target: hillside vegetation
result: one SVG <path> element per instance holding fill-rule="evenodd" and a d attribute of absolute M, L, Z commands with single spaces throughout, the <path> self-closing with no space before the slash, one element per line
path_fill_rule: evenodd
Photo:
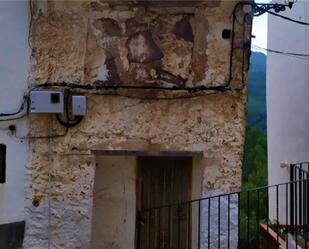
<path fill-rule="evenodd" d="M 268 184 L 267 167 L 267 152 L 266 119 L 266 56 L 261 53 L 254 53 L 253 51 L 251 58 L 251 67 L 249 72 L 248 93 L 248 117 L 245 141 L 244 156 L 242 174 L 242 188 L 243 190 L 255 188 L 261 186 L 265 186 Z M 253 234 L 248 241 L 248 230 L 252 232 L 256 231 L 256 227 L 261 223 L 265 223 L 268 217 L 267 208 L 268 204 L 267 195 L 267 191 L 259 191 L 259 198 L 253 191 L 250 197 L 250 205 L 249 207 L 247 192 L 240 196 L 240 226 L 239 239 L 245 246 L 238 249 L 258 248 L 259 235 Z M 257 215 L 257 204 L 259 208 L 259 215 Z"/>
<path fill-rule="evenodd" d="M 251 56 L 251 60 L 249 73 L 248 84 L 248 126 L 252 127 L 256 127 L 260 129 L 266 133 L 266 57 L 264 53 L 253 52 Z"/>
<path fill-rule="evenodd" d="M 266 56 L 262 53 L 253 52 L 251 56 L 251 65 L 249 73 L 248 91 L 249 89 L 248 98 L 248 115 L 244 153 L 244 157 L 242 175 L 242 185 L 243 189 L 253 188 L 259 186 L 267 185 L 267 147 L 266 124 Z"/>

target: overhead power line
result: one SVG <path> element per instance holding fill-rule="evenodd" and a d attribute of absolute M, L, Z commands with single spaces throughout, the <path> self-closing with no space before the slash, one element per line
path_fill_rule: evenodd
<path fill-rule="evenodd" d="M 252 45 L 252 48 L 259 50 L 260 50 L 272 53 L 280 54 L 290 56 L 296 57 L 304 59 L 309 59 L 309 54 L 296 53 L 284 51 L 282 51 L 266 48 L 261 47 L 257 45 Z"/>
<path fill-rule="evenodd" d="M 288 21 L 290 21 L 298 24 L 303 25 L 309 26 L 309 23 L 307 22 L 305 22 L 293 19 L 282 15 L 271 11 L 267 11 L 267 13 L 268 13 L 275 16 L 279 17 Z"/>

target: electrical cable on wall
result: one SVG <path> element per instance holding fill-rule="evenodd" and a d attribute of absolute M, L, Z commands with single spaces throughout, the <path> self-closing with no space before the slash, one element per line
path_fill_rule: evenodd
<path fill-rule="evenodd" d="M 244 86 L 236 88 L 226 87 L 221 84 L 218 86 L 209 87 L 206 90 L 204 86 L 200 86 L 195 88 L 180 88 L 176 87 L 172 88 L 161 87 L 145 86 L 119 86 L 99 85 L 89 84 L 91 83 L 81 85 L 77 84 L 62 82 L 64 83 L 48 83 L 39 85 L 40 87 L 45 88 L 52 89 L 50 88 L 58 89 L 62 89 L 66 90 L 69 89 L 73 93 L 83 93 L 89 95 L 101 95 L 114 96 L 125 97 L 135 99 L 158 100 L 171 100 L 182 99 L 195 98 L 208 95 L 207 96 L 211 95 L 225 92 L 229 91 L 233 91 L 237 92 L 242 91 Z M 174 92 L 178 92 L 176 96 L 162 96 L 150 97 L 148 93 L 146 96 L 139 95 L 138 91 L 132 92 L 122 92 L 129 89 L 144 90 L 155 93 L 161 90 L 168 90 L 169 93 Z"/>
<path fill-rule="evenodd" d="M 68 132 L 68 129 L 77 125 L 82 121 L 83 117 L 81 116 L 77 116 L 73 119 L 70 118 L 69 113 L 68 97 L 67 95 L 66 102 L 66 118 L 65 122 L 60 116 L 56 115 L 56 118 L 58 122 L 66 127 L 65 131 L 64 132 L 60 134 L 44 135 L 43 136 L 39 135 L 32 135 L 20 137 L 16 135 L 16 127 L 15 125 L 11 125 L 7 128 L 15 135 L 16 138 L 21 139 L 37 139 L 54 138 L 66 136 Z M 4 122 L 11 121 L 23 118 L 29 114 L 29 102 L 30 100 L 29 93 L 25 94 L 24 94 L 22 102 L 20 106 L 17 111 L 9 113 L 0 113 L 0 122 Z"/>
<path fill-rule="evenodd" d="M 26 116 L 28 112 L 29 100 L 29 96 L 28 94 L 24 94 L 22 102 L 19 108 L 16 112 L 6 113 L 0 113 L 0 121 L 9 121 L 13 120 L 20 119 Z"/>
<path fill-rule="evenodd" d="M 242 1 L 244 2 L 239 2 L 234 6 L 232 14 L 232 35 L 231 44 L 230 57 L 229 74 L 228 87 L 233 79 L 232 70 L 233 72 L 233 61 L 234 53 L 235 49 L 242 49 L 242 66 L 241 64 L 242 71 L 242 75 L 241 86 L 243 86 L 239 89 L 241 90 L 245 87 L 244 76 L 244 70 L 243 72 L 245 60 L 244 59 L 246 46 L 245 45 L 245 25 L 248 20 L 247 17 L 251 17 L 252 16 L 248 14 L 250 13 L 245 13 L 241 24 L 237 18 L 236 11 L 237 11 L 239 7 L 249 6 L 253 7 L 254 3 L 250 1 Z M 238 47 L 234 47 L 235 31 L 235 26 L 236 22 L 241 25 L 243 26 L 242 46 L 237 48 Z M 249 70 L 249 68 L 250 62 L 249 64 L 250 56 L 250 51 L 249 51 L 247 56 L 248 68 Z M 251 21 L 252 23 L 252 18 Z"/>
<path fill-rule="evenodd" d="M 115 96 L 124 97 L 132 99 L 151 100 L 169 100 L 186 99 L 195 98 L 217 94 L 218 94 L 218 91 L 207 91 L 201 92 L 201 91 L 188 94 L 188 93 L 183 94 L 181 95 L 173 96 L 167 97 L 169 96 L 161 97 L 157 96 L 155 97 L 145 96 L 125 94 L 117 91 L 109 92 L 89 92 L 81 90 L 82 91 L 76 91 L 76 93 L 84 93 L 88 95 L 96 95 L 111 96 Z M 231 89 L 225 89 L 225 93 L 227 91 L 231 91 Z M 75 90 L 71 89 L 73 93 L 74 91 Z M 234 90 L 238 92 L 238 89 Z"/>
<path fill-rule="evenodd" d="M 228 81 L 216 86 L 204 86 L 182 87 L 178 87 L 174 86 L 170 87 L 158 86 L 150 86 L 120 85 L 95 85 L 91 84 L 87 85 L 82 85 L 62 83 L 49 83 L 36 86 L 39 87 L 63 87 L 67 89 L 100 90 L 111 90 L 111 92 L 105 92 L 104 95 L 113 95 L 122 96 L 130 98 L 143 99 L 164 100 L 173 99 L 192 98 L 207 95 L 215 94 L 219 92 L 229 91 L 233 90 L 242 91 L 244 86 L 244 77 L 242 77 L 242 87 L 233 89 L 229 87 L 230 83 L 233 78 L 232 74 L 233 66 L 233 55 L 236 48 L 234 47 L 235 31 L 236 12 L 237 12 L 239 6 L 252 5 L 252 2 L 241 2 L 236 5 L 233 10 L 233 24 L 231 41 L 230 60 Z M 185 91 L 187 91 L 186 95 L 167 97 L 155 97 L 155 98 L 139 96 L 130 96 L 116 92 L 119 89 L 132 89 L 155 90 Z M 63 134 L 50 134 L 47 136 L 33 136 L 17 137 L 21 139 L 35 139 L 67 136 L 68 129 L 77 125 L 82 121 L 83 116 L 77 116 L 71 120 L 69 113 L 68 104 L 64 115 L 56 114 L 57 121 L 67 128 Z M 22 112 L 23 110 L 27 110 L 22 116 L 18 117 L 19 118 L 26 116 L 28 112 L 28 97 L 27 95 L 27 101 L 23 103 L 21 107 L 17 112 L 3 115 L 11 116 L 4 121 L 18 119 L 13 116 Z M 33 20 L 32 19 L 33 12 L 32 7 L 32 1 L 30 1 L 31 18 L 29 26 L 30 26 L 29 30 L 28 41 L 31 49 L 31 41 L 30 39 Z M 245 54 L 243 50 L 243 59 L 242 63 L 244 63 L 244 58 Z M 244 49 L 247 47 L 243 46 L 239 49 Z M 0 114 L 0 121 L 3 121 Z M 25 108 L 25 103 L 27 104 L 27 108 Z M 245 26 L 245 22 L 243 22 L 243 26 Z M 97 95 L 101 93 L 93 93 Z M 244 27 L 244 33 L 246 28 Z M 202 94 L 198 92 L 203 92 Z"/>
<path fill-rule="evenodd" d="M 157 86 L 145 85 L 141 86 L 137 85 L 115 85 L 109 84 L 111 85 L 104 84 L 100 85 L 100 82 L 99 82 L 92 84 L 90 83 L 78 84 L 63 82 L 59 83 L 59 82 L 50 82 L 42 84 L 36 86 L 39 87 L 65 87 L 71 89 L 97 90 L 103 90 L 101 89 L 108 90 L 128 89 L 145 90 L 167 90 L 176 92 L 179 91 L 184 91 L 193 92 L 209 90 L 220 91 L 224 91 L 226 87 L 222 85 L 227 83 L 220 83 L 220 85 L 216 86 L 204 86 L 204 85 L 188 87 L 184 87 L 172 86 L 173 87 Z"/>
<path fill-rule="evenodd" d="M 31 35 L 33 20 L 33 11 L 32 0 L 29 0 L 29 4 L 30 16 L 29 24 L 28 35 L 28 45 L 31 50 L 33 49 L 31 43 Z"/>
<path fill-rule="evenodd" d="M 125 85 L 104 85 L 100 86 L 90 87 L 90 89 L 110 89 L 114 90 L 119 89 L 133 89 L 156 90 L 168 90 L 175 91 L 186 90 L 190 92 L 201 91 L 219 91 L 232 90 L 228 87 L 233 79 L 232 71 L 233 73 L 233 56 L 235 48 L 234 45 L 235 22 L 237 17 L 236 12 L 240 6 L 248 5 L 252 6 L 252 2 L 248 1 L 243 1 L 245 2 L 240 2 L 235 5 L 233 9 L 232 15 L 233 21 L 232 30 L 230 56 L 229 63 L 230 63 L 229 67 L 229 71 L 228 80 L 225 82 L 221 83 L 216 86 L 194 86 L 190 87 L 174 86 L 170 87 L 158 86 L 151 86 L 147 85 L 143 86 Z M 38 85 L 38 87 L 61 86 L 64 86 L 63 83 L 50 83 Z M 74 84 L 64 84 L 72 89 L 77 88 Z M 31 48 L 31 44 L 30 40 L 31 34 L 29 31 L 28 39 L 30 48 Z M 33 14 L 31 14 L 30 27 L 29 30 L 31 31 L 31 27 L 33 22 L 32 17 Z M 242 90 L 244 86 L 244 83 L 242 79 L 240 90 Z M 30 0 L 31 13 L 32 13 L 32 5 Z M 245 47 L 243 46 L 239 49 L 244 49 Z M 83 87 L 85 90 L 88 87 Z M 58 117 L 59 121 L 61 118 Z M 82 88 L 80 86 L 78 88 Z"/>
<path fill-rule="evenodd" d="M 73 127 L 77 125 L 82 121 L 83 117 L 84 116 L 75 116 L 74 119 L 72 119 L 70 118 L 69 107 L 69 99 L 70 93 L 69 91 L 66 95 L 65 102 L 66 102 L 65 106 L 66 106 L 65 110 L 66 120 L 63 120 L 60 114 L 56 114 L 56 118 L 59 123 L 64 126 L 68 128 L 69 128 Z"/>
<path fill-rule="evenodd" d="M 51 119 L 49 123 L 49 127 L 48 138 L 49 138 L 48 143 L 48 182 L 48 222 L 48 232 L 47 230 L 48 238 L 48 249 L 50 249 L 51 245 L 51 239 L 52 241 L 51 232 L 51 195 L 52 191 L 51 186 L 51 180 L 52 162 L 52 121 Z"/>
<path fill-rule="evenodd" d="M 70 91 L 67 91 L 65 99 L 65 120 L 63 120 L 60 114 L 56 114 L 55 116 L 58 122 L 62 125 L 66 127 L 65 131 L 63 133 L 57 134 L 53 134 L 50 132 L 49 131 L 49 135 L 32 135 L 21 137 L 17 136 L 16 133 L 16 126 L 15 129 L 11 131 L 13 131 L 14 134 L 15 132 L 15 137 L 19 139 L 46 139 L 63 137 L 67 135 L 69 128 L 71 128 L 77 125 L 82 121 L 83 117 L 84 116 L 76 116 L 72 119 L 71 119 L 69 111 L 69 103 Z"/>
<path fill-rule="evenodd" d="M 28 95 L 24 95 L 22 102 L 18 110 L 19 111 L 8 113 L 0 113 L 0 117 L 3 117 L 14 116 L 20 113 L 24 110 L 27 105 L 28 99 Z"/>
<path fill-rule="evenodd" d="M 24 95 L 22 103 L 18 110 L 18 111 L 11 113 L 0 113 L 0 117 L 11 116 L 17 115 L 18 114 L 23 111 L 27 102 L 28 97 L 26 96 L 28 95 Z"/>
<path fill-rule="evenodd" d="M 153 86 L 117 85 L 106 85 L 84 84 L 82 85 L 66 83 L 48 83 L 35 86 L 38 87 L 42 87 L 46 88 L 51 87 L 63 87 L 67 89 L 100 90 L 111 90 L 114 92 L 103 93 L 105 95 L 111 95 L 122 96 L 130 98 L 142 99 L 161 100 L 192 98 L 198 97 L 204 95 L 211 95 L 220 92 L 229 91 L 234 90 L 239 91 L 243 90 L 244 84 L 244 77 L 242 77 L 242 87 L 233 89 L 232 90 L 229 86 L 233 78 L 232 74 L 233 64 L 233 57 L 235 48 L 234 43 L 235 35 L 234 37 L 235 29 L 236 13 L 239 7 L 247 5 L 252 5 L 252 2 L 241 2 L 234 6 L 233 13 L 233 24 L 231 41 L 230 60 L 228 82 L 221 83 L 216 86 L 200 86 L 184 87 L 174 86 L 170 87 L 158 86 Z M 190 94 L 180 96 L 166 97 L 157 97 L 153 98 L 149 97 L 135 96 L 115 92 L 115 91 L 119 89 L 132 89 L 155 90 L 185 91 L 186 91 Z M 63 119 L 62 115 L 58 114 L 56 116 L 58 122 L 68 128 L 78 125 L 81 121 L 83 117 L 76 117 L 71 120 L 67 109 L 65 115 L 67 116 Z M 31 35 L 32 19 L 32 1 L 30 1 L 31 16 L 28 41 L 31 48 L 31 43 L 30 39 Z M 33 137 L 29 137 L 30 138 L 46 138 L 49 136 L 45 136 Z M 205 92 L 205 94 L 195 94 L 198 92 Z M 245 46 L 243 46 L 238 49 L 245 49 Z M 242 63 L 244 64 L 244 52 L 243 57 Z M 245 22 L 241 23 L 244 27 Z M 14 120 L 12 118 L 5 120 Z M 63 134 L 58 135 L 63 137 Z M 244 68 L 244 65 L 241 66 Z"/>
<path fill-rule="evenodd" d="M 70 128 L 75 126 L 79 124 L 82 121 L 83 117 L 81 116 L 77 116 L 75 119 L 71 120 L 68 118 L 68 115 L 66 115 L 68 120 L 64 121 L 59 114 L 57 114 L 56 117 L 57 121 L 62 125 L 66 127 L 70 127 Z"/>
<path fill-rule="evenodd" d="M 51 135 L 33 135 L 25 136 L 21 137 L 17 136 L 16 131 L 14 133 L 16 138 L 21 139 L 45 139 L 56 138 L 65 137 L 68 133 L 69 128 L 66 128 L 64 132 L 63 133 L 55 134 L 52 133 Z"/>
<path fill-rule="evenodd" d="M 180 87 L 146 86 L 122 85 L 115 85 L 89 86 L 83 87 L 79 85 L 58 83 L 52 84 L 44 84 L 39 86 L 45 87 L 54 86 L 63 86 L 68 87 L 71 89 L 81 88 L 86 89 L 86 88 L 99 90 L 100 89 L 110 90 L 125 89 L 133 89 L 156 90 L 162 90 L 181 91 L 186 90 L 192 95 L 170 97 L 166 97 L 150 98 L 153 99 L 177 99 L 184 98 L 197 97 L 197 95 L 191 93 L 202 91 L 210 91 L 209 95 L 214 93 L 214 91 L 219 92 L 230 90 L 229 85 L 232 79 L 232 66 L 234 50 L 234 38 L 235 28 L 236 12 L 239 6 L 252 5 L 252 2 L 241 2 L 234 6 L 233 13 L 233 25 L 231 43 L 230 61 L 229 72 L 229 78 L 227 82 L 221 83 L 217 86 L 202 86 L 184 87 Z M 28 109 L 28 95 L 24 100 L 21 106 L 17 112 L 0 114 L 0 121 L 8 121 L 17 119 L 26 116 L 28 112 L 26 112 L 19 116 L 20 113 L 27 109 Z M 61 116 L 57 115 L 58 122 L 65 126 L 72 127 L 76 125 L 81 122 L 81 117 L 77 117 L 73 120 L 70 120 L 67 114 L 67 121 L 63 120 Z M 33 20 L 32 19 L 33 11 L 32 5 L 32 1 L 29 2 L 30 5 L 31 17 L 29 25 L 29 30 L 28 41 L 31 49 L 31 41 L 30 39 Z M 128 96 L 117 93 L 112 95 L 116 95 L 121 96 L 131 97 L 133 96 Z M 145 98 L 138 96 L 133 98 L 138 98 L 145 99 Z M 13 116 L 18 115 L 18 118 Z M 232 90 L 238 90 L 237 88 Z M 27 108 L 25 107 L 27 103 Z M 244 49 L 244 47 L 241 48 Z"/>

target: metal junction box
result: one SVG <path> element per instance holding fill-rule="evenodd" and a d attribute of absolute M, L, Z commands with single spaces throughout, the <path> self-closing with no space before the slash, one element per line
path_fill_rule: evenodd
<path fill-rule="evenodd" d="M 38 90 L 34 90 L 30 92 L 30 112 L 33 113 L 63 113 L 64 111 L 64 92 L 62 91 L 39 90 Z"/>
<path fill-rule="evenodd" d="M 86 115 L 86 96 L 83 96 L 76 95 L 72 96 L 72 114 L 76 116 L 82 116 Z"/>

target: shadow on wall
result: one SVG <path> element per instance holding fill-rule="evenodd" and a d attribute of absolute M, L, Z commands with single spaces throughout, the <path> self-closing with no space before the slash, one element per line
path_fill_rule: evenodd
<path fill-rule="evenodd" d="M 0 225 L 0 248 L 3 249 L 22 249 L 23 242 L 25 229 L 25 221 L 20 221 L 22 222 L 18 222 Z"/>

